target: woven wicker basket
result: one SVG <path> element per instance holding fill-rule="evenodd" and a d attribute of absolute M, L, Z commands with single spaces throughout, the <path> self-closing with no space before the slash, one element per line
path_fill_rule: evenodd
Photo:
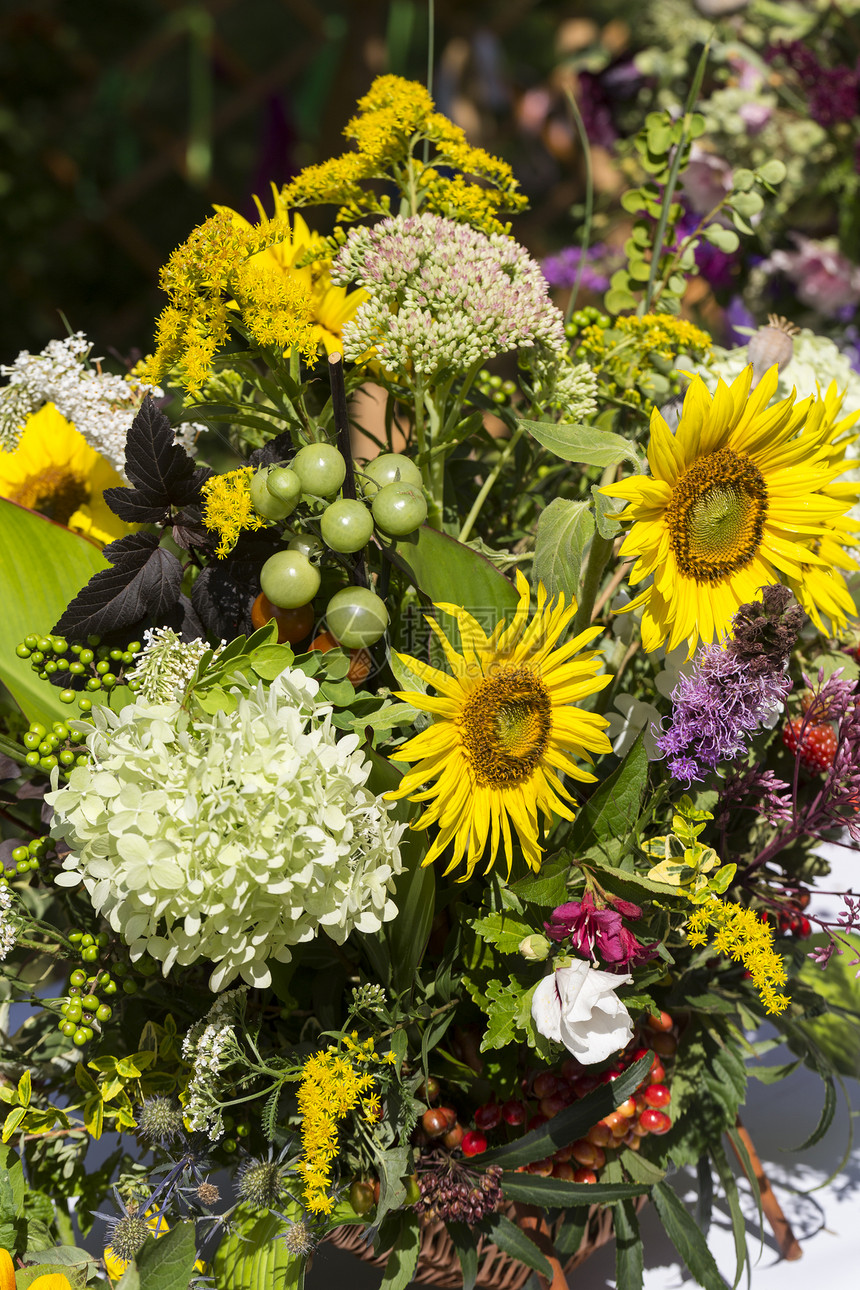
<path fill-rule="evenodd" d="M 456 1290 L 463 1285 L 460 1263 L 444 1223 L 438 1220 L 426 1224 L 423 1230 L 418 1263 L 412 1283 L 428 1284 L 447 1290 Z M 531 1275 L 530 1269 L 506 1255 L 483 1237 L 479 1245 L 479 1266 L 476 1286 L 484 1290 L 521 1290 Z M 611 1240 L 614 1234 L 611 1210 L 596 1205 L 591 1207 L 585 1234 L 578 1250 L 563 1264 L 566 1275 L 588 1258 L 594 1251 Z M 340 1248 L 377 1267 L 385 1267 L 389 1252 L 375 1253 L 366 1240 L 366 1230 L 361 1224 L 336 1228 L 327 1239 Z M 517 1212 L 510 1208 L 508 1215 L 516 1220 Z"/>

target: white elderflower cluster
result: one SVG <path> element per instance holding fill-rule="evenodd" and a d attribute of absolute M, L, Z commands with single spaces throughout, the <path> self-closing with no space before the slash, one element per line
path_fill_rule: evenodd
<path fill-rule="evenodd" d="M 1 883 L 0 888 L 0 961 L 4 961 L 16 944 L 16 929 L 8 915 L 13 903 L 13 896 L 6 883 Z"/>
<path fill-rule="evenodd" d="M 533 388 L 536 400 L 545 411 L 554 410 L 558 412 L 562 421 L 568 423 L 585 421 L 597 411 L 597 378 L 589 363 L 572 364 L 566 352 L 550 350 L 543 346 L 539 346 L 527 357 L 527 365 L 531 372 Z"/>
<path fill-rule="evenodd" d="M 210 647 L 203 638 L 185 642 L 171 628 L 146 629 L 144 633 L 145 649 L 136 657 L 134 670 L 128 674 L 127 680 L 136 683 L 136 697 L 154 703 L 162 703 L 181 699 L 203 656 Z M 213 658 L 218 656 L 227 642 L 223 642 L 213 653 Z"/>
<path fill-rule="evenodd" d="M 91 344 L 81 331 L 61 340 L 52 340 L 38 356 L 23 350 L 11 365 L 0 365 L 0 373 L 8 378 L 9 384 L 0 391 L 0 447 L 14 451 L 26 420 L 47 403 L 53 403 L 59 413 L 74 426 L 92 448 L 108 460 L 118 473 L 124 474 L 126 434 L 146 394 L 161 398 L 164 392 L 157 387 L 101 371 L 97 361 L 90 358 Z M 177 440 L 192 453 L 196 439 L 203 426 L 186 422 L 177 431 Z"/>
<path fill-rule="evenodd" d="M 224 1134 L 223 1114 L 219 1094 L 219 1077 L 242 1055 L 235 1031 L 236 1024 L 242 1020 L 247 986 L 242 986 L 220 996 L 206 1015 L 186 1034 L 182 1047 L 182 1057 L 192 1068 L 192 1075 L 186 1087 L 183 1113 L 190 1130 L 204 1132 L 215 1142 Z"/>
<path fill-rule="evenodd" d="M 392 878 L 402 870 L 399 843 L 404 827 L 392 819 L 385 804 L 365 787 L 371 768 L 354 733 L 337 740 L 330 707 L 317 705 L 318 683 L 299 670 L 287 669 L 270 684 L 238 697 L 236 711 L 192 716 L 175 701 L 161 704 L 139 700 L 115 713 L 102 704 L 92 711 L 91 764 L 76 768 L 61 789 L 56 776 L 46 799 L 55 811 L 52 834 L 72 848 L 55 880 L 60 886 L 84 885 L 95 910 L 128 942 L 133 961 L 147 954 L 161 962 L 165 976 L 174 964 L 188 965 L 204 957 L 215 963 L 209 986 L 218 991 L 239 975 L 249 984 L 266 987 L 272 980 L 265 960 L 289 961 L 290 946 L 313 939 L 322 928 L 339 944 L 354 930 L 372 934 L 397 913 L 390 891 Z"/>
<path fill-rule="evenodd" d="M 416 371 L 425 376 L 466 370 L 501 353 L 542 343 L 555 352 L 564 348 L 563 316 L 548 297 L 548 285 L 537 262 L 514 240 L 499 234 L 488 235 L 466 225 L 429 214 L 406 218 L 386 218 L 370 228 L 354 228 L 332 264 L 331 279 L 338 284 L 354 283 L 366 289 L 370 297 L 343 328 L 344 353 L 348 359 L 358 359 L 372 352 L 385 368 Z"/>

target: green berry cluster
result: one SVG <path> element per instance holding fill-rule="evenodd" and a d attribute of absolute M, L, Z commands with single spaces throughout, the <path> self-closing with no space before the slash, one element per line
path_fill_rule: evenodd
<path fill-rule="evenodd" d="M 48 773 L 58 766 L 62 778 L 67 778 L 75 766 L 87 765 L 90 757 L 80 736 L 64 722 L 58 721 L 53 723 L 49 732 L 47 725 L 35 720 L 22 737 L 23 746 L 27 749 L 25 760 L 27 766 L 40 768 Z M 91 706 L 91 702 L 87 700 L 87 712 Z"/>
<path fill-rule="evenodd" d="M 603 330 L 610 329 L 613 320 L 594 306 L 587 306 L 574 312 L 565 327 L 565 336 L 570 341 L 576 340 L 580 332 L 593 325 Z M 574 357 L 581 360 L 589 357 L 589 351 L 579 344 L 574 350 Z"/>
<path fill-rule="evenodd" d="M 16 655 L 22 659 L 28 659 L 40 678 L 56 684 L 55 677 L 69 684 L 61 690 L 59 697 L 64 704 L 77 703 L 80 711 L 89 712 L 93 706 L 90 695 L 100 691 L 109 691 L 123 682 L 125 674 L 133 665 L 135 656 L 142 648 L 141 642 L 133 641 L 125 649 L 102 644 L 99 636 L 88 636 L 86 644 L 70 643 L 63 637 L 30 634 L 16 648 Z M 129 688 L 136 688 L 133 681 Z"/>
<path fill-rule="evenodd" d="M 478 372 L 475 382 L 475 387 L 479 393 L 497 405 L 508 405 L 517 391 L 517 386 L 515 382 L 510 380 L 503 380 L 498 374 L 491 374 L 488 369 L 482 369 Z"/>
<path fill-rule="evenodd" d="M 11 857 L 14 867 L 4 870 L 0 869 L 0 881 L 4 882 L 16 878 L 21 879 L 30 872 L 38 872 L 41 862 L 52 848 L 51 840 L 46 837 L 40 837 L 32 840 L 28 845 L 19 845 L 12 850 Z"/>
<path fill-rule="evenodd" d="M 74 968 L 70 975 L 66 998 L 60 1009 L 63 1018 L 58 1023 L 58 1029 L 79 1048 L 94 1038 L 93 1023 L 105 1024 L 112 1017 L 112 1007 L 99 995 L 109 997 L 117 993 L 117 982 L 107 969 L 92 971 L 87 968 Z M 82 962 L 88 965 L 96 963 L 109 941 L 108 933 L 92 934 L 75 930 L 69 933 L 69 940 L 79 948 Z"/>

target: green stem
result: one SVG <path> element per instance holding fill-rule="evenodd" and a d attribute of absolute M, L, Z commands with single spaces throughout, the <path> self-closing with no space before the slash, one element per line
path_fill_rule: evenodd
<path fill-rule="evenodd" d="M 524 428 L 521 424 L 509 438 L 495 465 L 487 476 L 461 528 L 458 540 L 463 543 L 467 540 L 486 500 L 496 481 L 510 459 L 519 441 L 525 432 Z"/>
<path fill-rule="evenodd" d="M 613 538 L 603 538 L 596 530 L 592 538 L 582 584 L 582 593 L 573 627 L 574 636 L 587 629 L 591 624 L 591 616 L 605 567 L 613 548 Z"/>
<path fill-rule="evenodd" d="M 414 428 L 423 486 L 428 500 L 428 525 L 440 531 L 442 527 L 442 512 L 441 499 L 436 494 L 437 472 L 435 461 L 429 455 L 427 433 L 425 423 L 425 394 L 423 382 L 417 377 L 414 388 Z M 440 457 L 444 478 L 444 456 Z"/>
<path fill-rule="evenodd" d="M 586 258 L 590 240 L 593 215 L 593 199 L 594 195 L 591 153 L 587 132 L 576 101 L 569 89 L 565 92 L 583 152 L 585 175 L 585 213 L 581 245 L 581 254 L 574 282 L 565 313 L 565 325 L 569 322 L 573 312 L 586 262 Z"/>

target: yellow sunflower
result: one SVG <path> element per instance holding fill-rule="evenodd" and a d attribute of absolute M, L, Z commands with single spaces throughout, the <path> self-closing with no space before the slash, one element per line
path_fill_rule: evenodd
<path fill-rule="evenodd" d="M 626 609 L 644 608 L 641 630 L 646 651 L 665 644 L 667 652 L 686 641 L 690 655 L 700 640 L 708 642 L 726 632 L 738 607 L 757 598 L 762 587 L 782 581 L 803 586 L 807 601 L 844 620 L 847 608 L 840 609 L 833 589 L 838 585 L 829 560 L 815 546 L 834 534 L 850 503 L 826 491 L 846 466 L 827 441 L 827 421 L 814 413 L 814 398 L 795 403 L 795 393 L 769 407 L 776 389 L 777 367 L 770 368 L 751 395 L 752 366 L 729 387 L 721 380 L 712 399 L 703 381 L 695 376 L 685 398 L 681 420 L 674 436 L 657 409 L 652 414 L 648 457 L 651 475 L 631 477 L 601 490 L 630 503 L 619 518 L 634 522 L 621 548 L 621 556 L 637 558 L 630 575 L 631 586 L 653 576 L 653 582 Z M 830 579 L 825 597 L 824 574 Z"/>
<path fill-rule="evenodd" d="M 75 531 L 104 544 L 134 530 L 110 511 L 103 498 L 103 489 L 123 485 L 124 481 L 105 458 L 96 452 L 70 422 L 63 417 L 52 403 L 47 403 L 27 420 L 16 448 L 10 452 L 0 450 L 0 496 L 43 514 Z"/>
<path fill-rule="evenodd" d="M 467 610 L 443 603 L 437 607 L 457 620 L 463 654 L 457 653 L 435 620 L 427 619 L 447 657 L 452 675 L 409 656 L 398 655 L 406 668 L 437 691 L 436 697 L 413 692 L 398 696 L 433 715 L 435 722 L 396 751 L 395 760 L 415 763 L 391 797 L 432 803 L 412 827 L 439 826 L 423 863 L 429 865 L 453 844 L 453 854 L 445 873 L 465 862 L 465 882 L 488 849 L 486 873 L 494 866 L 501 845 L 510 875 L 513 854 L 512 823 L 530 869 L 540 869 L 539 814 L 573 819 L 572 798 L 561 781 L 561 773 L 587 783 L 596 777 L 573 763 L 572 754 L 591 764 L 591 754 L 610 751 L 603 717 L 571 705 L 603 688 L 612 680 L 608 674 L 597 675 L 598 654 L 578 654 L 602 629 L 590 628 L 561 646 L 556 645 L 576 613 L 575 602 L 566 607 L 563 596 L 548 606 L 546 589 L 539 583 L 536 613 L 529 623 L 530 585 L 518 570 L 519 602 L 509 627 L 500 622 L 489 638 Z"/>
<path fill-rule="evenodd" d="M 317 260 L 300 268 L 295 267 L 297 262 L 322 244 L 320 237 L 312 233 L 302 216 L 294 211 L 292 215 L 292 228 L 290 232 L 286 205 L 277 189 L 272 185 L 275 207 L 274 217 L 283 219 L 287 232 L 284 240 L 252 256 L 248 264 L 256 268 L 274 270 L 292 278 L 310 300 L 314 340 L 325 347 L 326 353 L 343 352 L 342 329 L 345 323 L 351 320 L 359 306 L 367 300 L 367 293 L 360 289 L 350 292 L 332 283 L 327 259 Z M 227 207 L 215 206 L 216 211 L 227 213 L 239 227 L 249 228 L 253 227 L 243 216 Z M 256 194 L 253 199 L 259 212 L 261 223 L 269 222 L 262 204 Z"/>

